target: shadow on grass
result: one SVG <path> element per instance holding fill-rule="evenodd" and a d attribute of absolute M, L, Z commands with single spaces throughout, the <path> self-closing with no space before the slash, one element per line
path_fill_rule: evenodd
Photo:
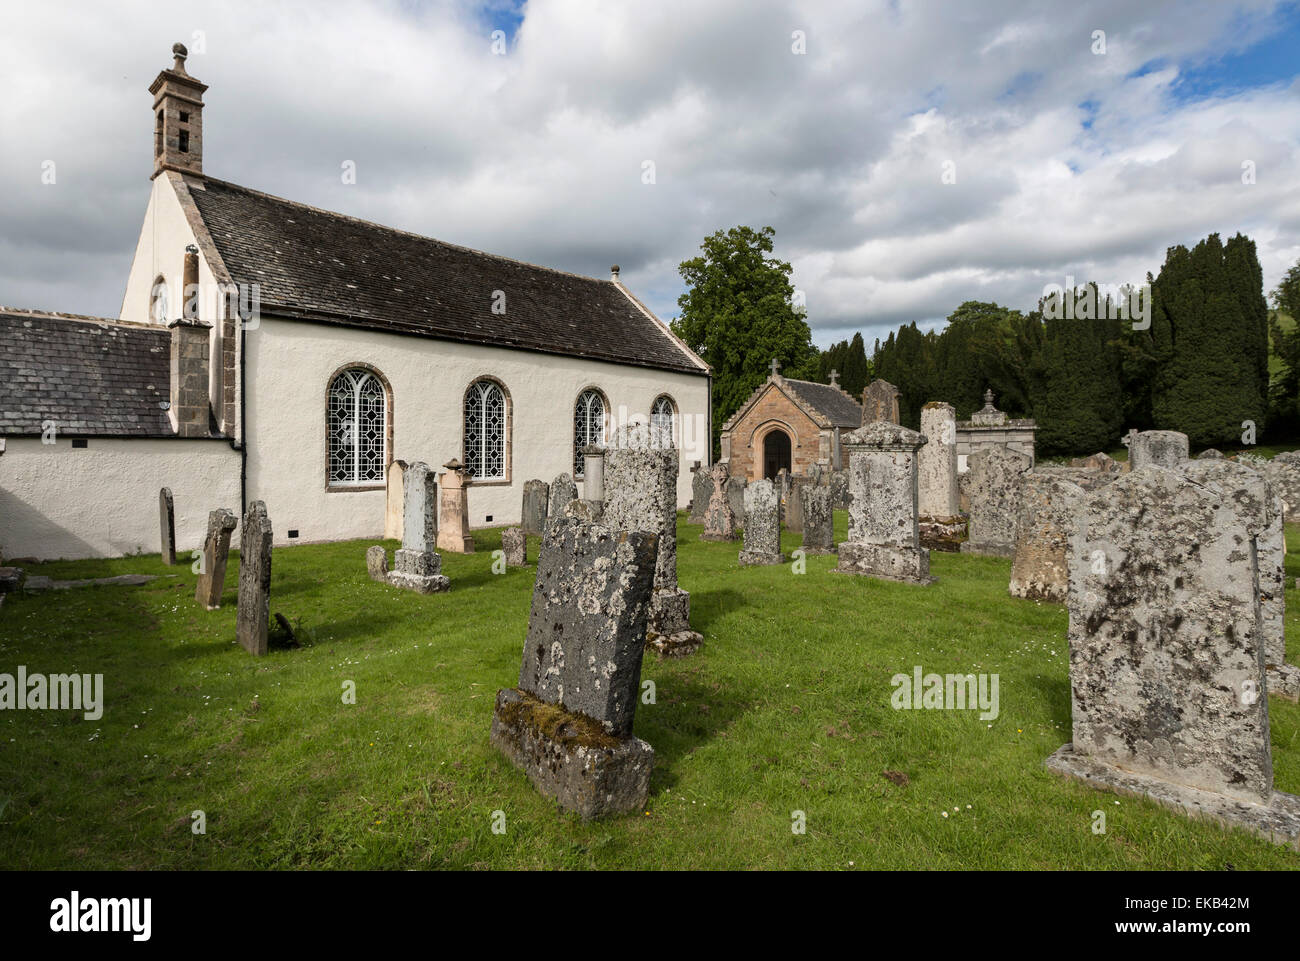
<path fill-rule="evenodd" d="M 652 706 L 641 706 L 637 715 L 637 733 L 654 747 L 656 754 L 651 785 L 652 796 L 679 783 L 676 767 L 684 758 L 731 726 L 751 708 L 751 702 L 734 696 L 721 694 L 718 684 L 702 683 L 686 677 L 677 677 L 662 682 L 657 703 Z"/>
<path fill-rule="evenodd" d="M 739 591 L 728 588 L 723 589 L 695 591 L 691 593 L 691 626 L 696 630 L 706 635 L 704 643 L 708 643 L 708 634 L 715 624 L 731 613 L 748 605 L 745 595 Z"/>

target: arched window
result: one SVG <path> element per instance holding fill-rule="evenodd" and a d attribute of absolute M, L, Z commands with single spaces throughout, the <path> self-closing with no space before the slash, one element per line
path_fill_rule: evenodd
<path fill-rule="evenodd" d="M 149 317 L 155 323 L 163 324 L 167 322 L 168 300 L 167 284 L 164 277 L 160 275 L 155 279 L 151 291 Z"/>
<path fill-rule="evenodd" d="M 651 426 L 665 430 L 670 438 L 674 437 L 675 421 L 675 409 L 672 399 L 666 395 L 661 395 L 653 402 L 651 414 Z"/>
<path fill-rule="evenodd" d="M 336 375 L 329 388 L 327 420 L 328 464 L 329 485 L 334 487 L 371 486 L 384 484 L 387 459 L 388 402 L 385 386 L 377 374 L 364 368 L 346 368 Z"/>
<path fill-rule="evenodd" d="M 500 385 L 490 380 L 479 380 L 472 384 L 466 394 L 464 406 L 464 464 L 477 480 L 504 480 L 506 476 L 506 440 L 507 426 L 506 396 Z"/>
<path fill-rule="evenodd" d="M 597 389 L 587 389 L 580 395 L 575 406 L 574 421 L 574 468 L 573 475 L 575 479 L 582 478 L 584 471 L 584 460 L 581 449 L 590 444 L 605 444 L 605 400 Z"/>

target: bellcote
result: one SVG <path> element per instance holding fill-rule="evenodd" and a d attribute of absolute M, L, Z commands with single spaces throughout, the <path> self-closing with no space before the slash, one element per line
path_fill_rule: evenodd
<path fill-rule="evenodd" d="M 185 67 L 188 51 L 183 44 L 177 43 L 171 48 L 175 59 L 172 68 L 161 71 L 149 88 L 154 97 L 153 110 L 155 118 L 153 179 L 167 169 L 194 176 L 202 176 L 202 124 L 203 94 L 209 88 L 187 73 Z"/>

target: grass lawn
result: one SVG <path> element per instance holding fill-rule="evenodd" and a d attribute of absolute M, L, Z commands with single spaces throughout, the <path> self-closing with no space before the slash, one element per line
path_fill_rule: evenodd
<path fill-rule="evenodd" d="M 706 637 L 700 653 L 680 661 L 646 660 L 643 676 L 656 684 L 657 703 L 639 705 L 635 731 L 657 751 L 649 804 L 643 814 L 589 825 L 556 810 L 487 741 L 495 691 L 516 682 L 535 568 L 490 572 L 500 531 L 476 531 L 479 554 L 442 556 L 452 593 L 428 598 L 369 581 L 363 541 L 275 549 L 272 605 L 307 633 L 303 648 L 252 659 L 234 643 L 236 564 L 232 558 L 222 610 L 200 610 L 189 567 L 164 568 L 156 556 L 39 565 L 32 572 L 64 577 L 139 572 L 169 574 L 143 587 L 97 587 L 9 598 L 0 609 L 0 671 L 103 673 L 106 711 L 96 722 L 69 711 L 0 712 L 0 868 L 1155 868 L 1300 868 L 1300 854 L 1248 835 L 1061 780 L 1041 765 L 1070 735 L 1065 609 L 1008 597 L 1008 560 L 934 553 L 935 586 L 921 588 L 829 573 L 834 557 L 810 558 L 803 576 L 786 567 L 741 569 L 736 545 L 700 542 L 699 526 L 680 523 L 679 581 L 692 594 L 692 622 Z M 987 723 L 974 711 L 894 711 L 890 677 L 920 664 L 926 672 L 999 673 L 1000 717 Z M 1300 794 L 1300 707 L 1273 697 L 1270 705 L 1276 785 Z M 1300 574 L 1299 529 L 1289 529 L 1288 585 Z M 1288 589 L 1288 633 L 1295 639 L 1300 598 Z M 206 814 L 206 835 L 191 833 L 191 812 Z M 794 811 L 806 812 L 807 833 L 791 833 Z M 357 704 L 341 702 L 346 679 L 356 682 Z M 1106 834 L 1091 831 L 1096 810 L 1107 812 Z M 494 810 L 505 812 L 505 834 L 492 833 Z"/>

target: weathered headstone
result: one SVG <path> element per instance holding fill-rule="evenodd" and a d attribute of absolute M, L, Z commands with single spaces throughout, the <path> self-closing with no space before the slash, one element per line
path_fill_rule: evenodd
<path fill-rule="evenodd" d="M 747 484 L 744 490 L 745 508 L 745 525 L 743 529 L 743 548 L 739 555 L 739 562 L 743 565 L 771 565 L 785 563 L 788 559 L 780 550 L 780 513 L 776 487 L 772 480 L 762 479 Z"/>
<path fill-rule="evenodd" d="M 521 567 L 526 565 L 526 547 L 527 543 L 526 536 L 520 528 L 512 527 L 502 530 L 502 548 L 506 565 L 510 567 Z"/>
<path fill-rule="evenodd" d="M 1117 476 L 1125 471 L 1125 463 L 1121 463 L 1102 451 L 1086 457 L 1074 458 L 1069 462 L 1069 466 L 1105 474 Z"/>
<path fill-rule="evenodd" d="M 929 551 L 920 546 L 917 507 L 918 492 L 917 453 L 928 441 L 922 434 L 884 420 L 872 422 L 845 436 L 844 445 L 849 457 L 849 471 L 852 496 L 847 540 L 839 545 L 837 572 L 865 575 L 927 586 L 935 581 L 929 573 Z"/>
<path fill-rule="evenodd" d="M 691 510 L 689 519 L 690 523 L 703 524 L 710 506 L 710 502 L 714 489 L 714 482 L 711 475 L 710 469 L 701 467 L 694 470 L 692 477 L 692 493 Z"/>
<path fill-rule="evenodd" d="M 727 495 L 736 525 L 743 527 L 745 522 L 745 505 L 744 494 L 747 483 L 746 478 L 737 476 L 729 476 L 727 483 Z"/>
<path fill-rule="evenodd" d="M 1207 448 L 1196 455 L 1196 459 L 1225 459 L 1225 455 L 1219 450 L 1212 448 Z"/>
<path fill-rule="evenodd" d="M 160 490 L 159 499 L 161 544 L 161 555 L 162 563 L 166 565 L 176 565 L 175 521 L 173 495 L 171 489 L 163 486 Z"/>
<path fill-rule="evenodd" d="M 521 529 L 527 535 L 539 536 L 543 533 L 548 514 L 549 484 L 539 479 L 533 479 L 525 482 L 523 489 L 521 516 Z"/>
<path fill-rule="evenodd" d="M 542 543 L 518 685 L 498 692 L 491 729 L 491 743 L 521 768 L 540 792 L 586 819 L 642 810 L 648 795 L 653 749 L 632 734 L 650 603 L 657 565 L 658 536 L 646 531 L 618 531 L 558 517 L 549 523 Z"/>
<path fill-rule="evenodd" d="M 388 466 L 386 484 L 385 521 L 384 539 L 400 539 L 403 535 L 403 514 L 404 496 L 403 479 L 407 464 L 402 460 L 395 460 Z"/>
<path fill-rule="evenodd" d="M 1295 520 L 1300 511 L 1300 452 L 1294 451 L 1280 452 L 1271 459 L 1260 459 L 1258 463 L 1247 462 L 1263 474 L 1280 497 L 1285 521 L 1290 522 Z"/>
<path fill-rule="evenodd" d="M 404 475 L 403 536 L 402 548 L 394 552 L 394 568 L 388 573 L 388 584 L 425 594 L 445 592 L 450 588 L 449 578 L 441 574 L 441 557 L 434 549 L 438 539 L 437 476 L 429 466 L 422 461 L 410 465 Z"/>
<path fill-rule="evenodd" d="M 231 536 L 238 520 L 232 511 L 222 508 L 210 512 L 207 531 L 200 563 L 200 570 L 196 586 L 196 600 L 210 610 L 220 608 Z"/>
<path fill-rule="evenodd" d="M 568 473 L 562 473 L 553 480 L 549 489 L 548 519 L 554 519 L 562 516 L 565 508 L 572 500 L 578 499 L 578 492 L 575 482 Z"/>
<path fill-rule="evenodd" d="M 649 424 L 637 423 L 618 428 L 604 456 L 605 496 L 601 524 L 613 530 L 649 531 L 658 535 L 656 575 L 647 624 L 647 643 L 662 656 L 682 656 L 695 652 L 702 640 L 702 635 L 691 629 L 689 622 L 689 595 L 677 583 L 676 513 L 679 453 L 672 443 L 671 432 Z"/>
<path fill-rule="evenodd" d="M 1151 465 L 1169 468 L 1175 468 L 1189 459 L 1189 440 L 1186 434 L 1174 431 L 1160 430 L 1142 431 L 1130 430 L 1122 442 L 1128 447 L 1131 470 L 1135 471 Z"/>
<path fill-rule="evenodd" d="M 921 413 L 921 432 L 928 441 L 918 452 L 918 530 L 921 546 L 931 550 L 956 552 L 966 535 L 966 521 L 960 512 L 958 487 L 955 409 L 951 405 L 941 402 L 930 402 L 923 406 Z"/>
<path fill-rule="evenodd" d="M 591 444 L 584 447 L 582 451 L 584 462 L 583 499 L 595 504 L 602 504 L 605 499 L 604 465 L 605 457 L 605 448 L 598 444 Z"/>
<path fill-rule="evenodd" d="M 1069 578 L 1069 537 L 1072 521 L 1085 495 L 1084 489 L 1068 480 L 1040 468 L 1025 474 L 1021 482 L 1020 505 L 1017 518 L 1014 557 L 1008 591 L 1012 596 L 1063 603 L 1067 598 Z"/>
<path fill-rule="evenodd" d="M 802 549 L 806 555 L 818 555 L 835 553 L 833 510 L 831 504 L 831 489 L 827 486 L 817 486 L 809 483 L 799 485 L 799 495 L 801 502 L 802 530 L 803 538 Z"/>
<path fill-rule="evenodd" d="M 1275 840 L 1300 846 L 1300 797 L 1275 792 L 1269 739 L 1268 686 L 1258 592 L 1258 539 L 1270 525 L 1269 495 L 1261 477 L 1229 461 L 1204 460 L 1169 469 L 1136 469 L 1107 487 L 1088 493 L 1072 527 L 1070 548 L 1069 627 L 1073 738 L 1046 761 L 1049 769 L 1100 788 L 1147 797 L 1190 814 L 1246 827 Z"/>
<path fill-rule="evenodd" d="M 388 575 L 389 571 L 387 551 L 382 545 L 374 545 L 367 549 L 366 558 L 368 574 L 372 580 L 383 583 L 388 583 Z"/>
<path fill-rule="evenodd" d="M 468 511 L 468 489 L 472 482 L 472 475 L 456 457 L 444 465 L 445 471 L 439 478 L 439 516 L 437 532 L 437 546 L 440 550 L 465 554 L 474 552 L 474 540 L 470 530 Z"/>
<path fill-rule="evenodd" d="M 1019 508 L 1021 479 L 1031 465 L 1029 457 L 1002 447 L 992 447 L 976 451 L 969 458 L 970 469 L 965 477 L 969 498 L 969 539 L 961 545 L 961 551 L 1009 557 L 1014 555 L 1016 524 Z"/>
<path fill-rule="evenodd" d="M 802 533 L 804 525 L 803 509 L 801 490 L 810 483 L 806 478 L 795 475 L 791 475 L 788 480 L 786 492 L 783 504 L 783 517 L 787 531 L 794 533 Z"/>
<path fill-rule="evenodd" d="M 895 386 L 881 379 L 875 379 L 865 388 L 863 396 L 863 426 L 874 422 L 899 423 L 900 418 L 899 403 L 900 390 Z M 847 438 L 841 437 L 842 446 Z"/>
<path fill-rule="evenodd" d="M 737 539 L 737 526 L 729 495 L 729 478 L 726 464 L 719 463 L 712 466 L 706 475 L 710 480 L 712 487 L 705 516 L 705 528 L 701 536 L 702 540 L 729 541 Z"/>
<path fill-rule="evenodd" d="M 848 510 L 851 498 L 849 488 L 849 476 L 847 468 L 830 471 L 828 484 L 832 492 L 832 506 L 838 510 Z"/>
<path fill-rule="evenodd" d="M 257 500 L 249 505 L 242 521 L 236 623 L 237 639 L 241 646 L 255 656 L 266 655 L 268 648 L 269 607 L 272 555 L 272 529 L 264 502 Z"/>

